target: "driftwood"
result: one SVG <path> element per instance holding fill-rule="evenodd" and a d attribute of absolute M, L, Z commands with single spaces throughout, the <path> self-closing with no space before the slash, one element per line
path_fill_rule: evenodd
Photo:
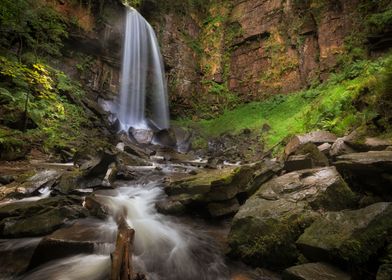
<path fill-rule="evenodd" d="M 118 222 L 118 231 L 115 251 L 111 255 L 112 266 L 111 271 L 111 280 L 133 280 L 135 279 L 133 271 L 132 262 L 132 254 L 133 244 L 135 233 L 134 229 L 132 229 L 127 223 L 123 216 Z"/>

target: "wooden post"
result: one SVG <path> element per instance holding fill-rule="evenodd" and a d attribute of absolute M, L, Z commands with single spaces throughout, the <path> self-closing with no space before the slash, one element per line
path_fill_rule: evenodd
<path fill-rule="evenodd" d="M 111 255 L 112 266 L 111 271 L 111 280 L 133 280 L 134 278 L 132 263 L 133 241 L 134 243 L 135 230 L 130 227 L 127 223 L 124 217 L 121 217 L 118 223 L 118 231 L 115 251 Z"/>

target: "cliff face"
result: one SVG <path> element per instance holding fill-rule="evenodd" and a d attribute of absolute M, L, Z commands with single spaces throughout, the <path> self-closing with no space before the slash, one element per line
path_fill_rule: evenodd
<path fill-rule="evenodd" d="M 382 11 L 389 4 L 380 2 L 376 4 L 366 0 L 354 0 L 348 1 L 338 0 L 308 1 L 286 0 L 252 0 L 204 1 L 199 5 L 184 5 L 180 8 L 172 1 L 162 4 L 151 1 L 146 1 L 144 13 L 158 31 L 169 80 L 170 98 L 174 105 L 171 112 L 175 115 L 199 115 L 207 117 L 240 103 L 263 99 L 273 94 L 293 92 L 327 79 L 330 72 L 351 60 L 368 54 L 369 50 L 365 44 L 368 35 L 365 31 L 365 18 L 372 14 Z"/>
<path fill-rule="evenodd" d="M 122 45 L 124 30 L 124 7 L 118 0 L 102 1 L 93 1 L 88 4 L 80 4 L 68 1 L 51 1 L 51 4 L 66 18 L 70 19 L 74 23 L 69 26 L 69 35 L 67 39 L 64 43 L 63 56 L 58 63 L 54 62 L 56 67 L 62 70 L 72 77 L 81 81 L 86 89 L 98 99 L 98 97 L 107 98 L 111 98 L 119 92 L 119 83 L 121 67 Z"/>

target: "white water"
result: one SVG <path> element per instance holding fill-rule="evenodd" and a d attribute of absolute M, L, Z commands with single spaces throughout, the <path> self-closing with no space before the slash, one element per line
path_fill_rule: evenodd
<path fill-rule="evenodd" d="M 126 21 L 122 68 L 120 96 L 119 102 L 115 112 L 121 124 L 121 129 L 127 131 L 131 127 L 144 129 L 148 127 L 148 123 L 151 122 L 159 129 L 165 129 L 169 127 L 169 114 L 167 96 L 167 89 L 162 58 L 160 52 L 158 42 L 153 29 L 147 21 L 133 8 L 128 8 L 126 12 Z"/>
<path fill-rule="evenodd" d="M 144 273 L 149 280 L 229 280 L 228 270 L 220 253 L 220 249 L 216 246 L 213 240 L 199 231 L 193 231 L 189 227 L 176 223 L 168 217 L 156 212 L 155 203 L 164 196 L 164 192 L 155 181 L 145 184 L 125 184 L 116 189 L 117 195 L 113 196 L 99 195 L 113 214 L 114 217 L 125 213 L 128 224 L 135 229 L 135 234 L 133 258 L 133 263 L 135 270 Z M 93 280 L 108 279 L 110 268 L 110 254 L 114 249 L 114 244 L 107 244 L 96 245 L 94 255 L 79 255 L 54 261 L 43 265 L 25 275 L 20 279 L 32 280 L 47 279 L 70 280 L 89 279 Z M 116 235 L 117 227 L 113 217 L 101 222 L 102 226 L 94 226 L 102 235 L 111 236 Z"/>
<path fill-rule="evenodd" d="M 147 273 L 149 279 L 153 280 L 176 279 L 198 280 L 209 279 L 213 280 L 228 279 L 227 273 L 227 269 L 222 258 L 219 253 L 219 250 L 210 239 L 197 232 L 193 232 L 188 228 L 172 222 L 169 218 L 158 213 L 155 209 L 155 203 L 164 195 L 162 189 L 158 187 L 156 183 L 151 183 L 143 185 L 123 186 L 118 189 L 119 193 L 116 197 L 107 197 L 109 200 L 110 208 L 116 213 L 126 213 L 127 221 L 130 226 L 136 230 L 134 244 L 135 248 L 133 261 L 136 269 Z"/>

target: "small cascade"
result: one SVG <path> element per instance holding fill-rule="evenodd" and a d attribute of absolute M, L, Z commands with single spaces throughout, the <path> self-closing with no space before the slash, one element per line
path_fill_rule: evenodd
<path fill-rule="evenodd" d="M 169 114 L 167 96 L 167 89 L 162 58 L 156 36 L 152 27 L 134 8 L 127 8 L 126 13 L 126 18 L 125 35 L 122 65 L 121 85 L 119 102 L 115 111 L 121 125 L 121 129 L 127 131 L 131 127 L 138 129 L 145 129 L 152 125 L 159 129 L 167 129 L 169 126 Z"/>

